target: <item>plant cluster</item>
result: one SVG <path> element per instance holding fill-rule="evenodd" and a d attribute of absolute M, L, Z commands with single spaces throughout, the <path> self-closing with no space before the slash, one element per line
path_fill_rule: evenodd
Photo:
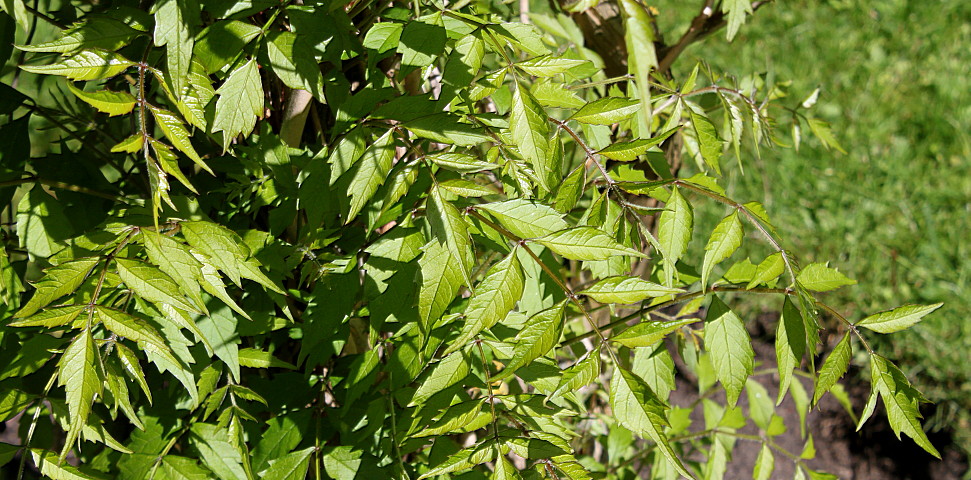
<path fill-rule="evenodd" d="M 708 2 L 676 44 L 665 44 L 652 10 L 634 0 L 566 5 L 512 22 L 504 5 L 470 3 L 156 1 L 147 12 L 124 1 L 41 9 L 14 0 L 4 2 L 6 27 L 19 26 L 17 53 L 2 47 L 20 66 L 0 84 L 1 198 L 10 211 L 1 257 L 0 420 L 19 416 L 22 445 L 0 444 L 0 464 L 19 457 L 51 478 L 431 478 L 637 478 L 720 478 L 738 438 L 762 443 L 753 478 L 771 478 L 777 456 L 795 464 L 796 478 L 828 478 L 807 464 L 815 452 L 804 414 L 828 392 L 835 393 L 855 348 L 868 356 L 874 384 L 860 426 L 882 398 L 891 426 L 937 456 L 919 423 L 922 396 L 895 365 L 868 346 L 866 330 L 882 334 L 908 329 L 941 305 L 905 306 L 850 321 L 818 296 L 854 282 L 826 263 L 797 264 L 759 203 L 732 199 L 718 183 L 727 150 L 742 164 L 741 144 L 770 145 L 782 94 L 764 77 L 734 79 L 700 64 L 683 80 L 671 76 L 670 65 L 689 44 L 724 27 L 730 39 L 761 2 Z M 759 372 L 745 323 L 729 306 L 753 295 L 776 297 L 781 312 L 776 331 L 776 368 Z M 627 73 L 606 77 L 608 58 L 590 49 L 576 16 L 612 4 L 622 29 Z M 805 449 L 790 453 L 772 440 L 787 429 L 774 409 L 788 395 L 799 409 Z M 811 114 L 816 93 L 787 109 L 824 143 L 838 147 L 827 125 Z M 819 359 L 819 315 L 837 318 L 844 334 L 824 361 Z M 672 404 L 677 372 L 696 385 L 701 398 L 688 406 Z M 712 232 L 695 229 L 695 208 L 722 212 Z M 760 244 L 764 254 L 757 262 L 731 259 L 743 244 Z M 779 378 L 775 399 L 763 384 L 767 372 Z M 811 395 L 799 377 L 812 379 Z"/>

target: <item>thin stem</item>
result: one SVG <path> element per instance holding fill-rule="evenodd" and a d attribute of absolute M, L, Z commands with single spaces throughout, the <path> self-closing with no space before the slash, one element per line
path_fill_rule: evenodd
<path fill-rule="evenodd" d="M 488 366 L 487 360 L 480 340 L 476 340 L 475 344 L 479 352 L 485 376 L 485 380 L 489 394 L 488 401 L 490 405 L 492 418 L 493 434 L 494 438 L 498 440 L 499 436 L 498 418 L 495 407 L 495 402 L 496 396 L 492 384 L 489 380 L 492 376 L 491 371 Z"/>
<path fill-rule="evenodd" d="M 110 200 L 127 204 L 131 204 L 131 200 L 127 198 L 102 192 L 85 187 L 48 179 L 31 176 L 13 180 L 4 181 L 0 182 L 0 187 L 12 186 L 33 183 L 39 184 L 58 189 L 91 195 Z"/>
<path fill-rule="evenodd" d="M 596 152 L 586 144 L 572 128 L 568 125 L 566 121 L 561 121 L 552 117 L 548 118 L 561 129 L 567 132 L 584 151 L 586 157 L 595 164 L 607 183 L 608 187 L 612 189 L 614 188 L 617 182 L 610 176 L 605 167 L 596 157 Z"/>

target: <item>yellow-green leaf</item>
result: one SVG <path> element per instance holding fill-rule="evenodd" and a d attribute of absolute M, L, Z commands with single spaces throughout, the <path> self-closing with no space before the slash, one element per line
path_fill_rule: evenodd
<path fill-rule="evenodd" d="M 618 276 L 604 279 L 577 293 L 586 295 L 598 302 L 604 303 L 633 304 L 652 297 L 659 297 L 683 292 L 684 290 L 676 288 L 667 287 L 635 277 L 626 277 Z"/>
<path fill-rule="evenodd" d="M 63 76 L 73 80 L 97 80 L 112 77 L 119 74 L 135 64 L 119 54 L 103 50 L 85 50 L 55 63 L 41 66 L 21 66 L 22 69 L 32 73 Z"/>
<path fill-rule="evenodd" d="M 99 111 L 113 116 L 126 114 L 131 112 L 135 106 L 136 100 L 132 95 L 126 92 L 119 92 L 107 90 L 103 90 L 92 92 L 84 92 L 68 82 L 67 87 L 73 94 Z"/>

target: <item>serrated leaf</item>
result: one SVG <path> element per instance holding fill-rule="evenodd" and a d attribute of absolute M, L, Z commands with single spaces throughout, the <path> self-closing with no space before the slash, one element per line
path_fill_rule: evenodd
<path fill-rule="evenodd" d="M 801 313 L 787 295 L 784 302 L 782 313 L 777 326 L 775 346 L 780 383 L 777 405 L 781 403 L 790 384 L 794 369 L 799 366 L 806 351 L 807 341 L 804 322 Z"/>
<path fill-rule="evenodd" d="M 774 468 L 774 457 L 770 448 L 766 442 L 760 450 L 755 465 L 753 475 L 753 480 L 767 480 L 771 479 Z"/>
<path fill-rule="evenodd" d="M 404 25 L 396 22 L 377 22 L 369 29 L 364 38 L 362 43 L 365 48 L 373 49 L 380 53 L 397 47 Z"/>
<path fill-rule="evenodd" d="M 73 80 L 97 80 L 112 77 L 118 75 L 135 64 L 119 54 L 103 50 L 85 50 L 52 64 L 39 66 L 21 66 L 20 68 L 31 73 L 63 76 Z"/>
<path fill-rule="evenodd" d="M 887 416 L 892 429 L 899 439 L 900 433 L 904 433 L 915 441 L 920 447 L 940 460 L 941 455 L 931 443 L 927 437 L 919 421 L 921 417 L 918 408 L 920 402 L 925 400 L 912 386 L 900 370 L 894 365 L 883 357 L 873 354 L 871 358 L 871 376 L 874 389 L 878 391 L 883 400 Z"/>
<path fill-rule="evenodd" d="M 30 449 L 33 461 L 40 471 L 42 475 L 53 480 L 99 480 L 98 478 L 82 472 L 75 467 L 65 463 L 54 453 L 46 450 L 36 449 Z"/>
<path fill-rule="evenodd" d="M 353 220 L 368 203 L 381 185 L 385 182 L 393 164 L 395 149 L 393 130 L 388 130 L 364 151 L 353 177 L 347 188 L 351 197 L 349 213 L 344 223 L 346 224 Z"/>
<path fill-rule="evenodd" d="M 254 129 L 257 118 L 262 117 L 264 106 L 263 102 L 264 92 L 255 59 L 251 59 L 231 72 L 225 81 L 216 91 L 218 98 L 216 104 L 216 112 L 212 125 L 212 133 L 223 131 L 223 151 L 227 150 L 231 141 L 241 134 L 248 134 Z"/>
<path fill-rule="evenodd" d="M 644 381 L 631 372 L 619 367 L 614 370 L 610 384 L 609 401 L 613 416 L 619 424 L 638 435 L 653 440 L 663 455 L 674 468 L 683 476 L 689 478 L 694 478 L 686 469 L 671 446 L 663 430 L 667 426 L 666 413 L 667 408 Z"/>
<path fill-rule="evenodd" d="M 539 77 L 550 77 L 562 73 L 567 72 L 577 67 L 590 63 L 588 60 L 573 59 L 567 58 L 547 56 L 541 56 L 517 63 L 516 67 L 531 75 Z"/>
<path fill-rule="evenodd" d="M 197 422 L 191 425 L 189 439 L 190 443 L 199 453 L 203 464 L 219 478 L 224 480 L 248 478 L 242 464 L 242 456 L 239 450 L 228 441 L 229 433 L 227 429 L 204 423 Z"/>
<path fill-rule="evenodd" d="M 419 385 L 408 405 L 413 406 L 422 404 L 433 395 L 463 380 L 469 374 L 469 360 L 460 352 L 456 352 L 445 357 L 431 367 L 429 371 L 418 381 Z"/>
<path fill-rule="evenodd" d="M 722 154 L 723 146 L 724 142 L 720 139 L 714 126 L 709 119 L 705 115 L 697 113 L 692 109 L 688 108 L 690 115 L 693 130 L 697 139 L 702 157 L 706 164 L 713 169 L 716 173 L 720 174 L 720 169 L 719 160 Z"/>
<path fill-rule="evenodd" d="M 785 266 L 785 261 L 782 252 L 776 252 L 766 257 L 757 267 L 752 279 L 745 288 L 751 289 L 760 284 L 767 284 L 778 278 L 784 272 Z"/>
<path fill-rule="evenodd" d="M 686 318 L 670 321 L 645 321 L 637 324 L 610 338 L 610 341 L 623 345 L 630 348 L 654 346 L 672 332 L 682 327 L 698 321 L 696 318 Z"/>
<path fill-rule="evenodd" d="M 480 185 L 471 181 L 463 179 L 451 179 L 439 183 L 440 187 L 456 195 L 464 197 L 479 197 L 497 194 L 498 192 L 484 185 Z"/>
<path fill-rule="evenodd" d="M 476 209 L 485 210 L 494 216 L 499 223 L 511 233 L 516 236 L 525 239 L 541 237 L 561 230 L 569 228 L 569 224 L 563 219 L 563 215 L 547 205 L 520 198 L 504 201 L 478 205 Z"/>
<path fill-rule="evenodd" d="M 567 89 L 565 85 L 559 82 L 549 81 L 544 81 L 535 83 L 530 86 L 530 90 L 536 100 L 540 105 L 559 108 L 582 108 L 586 103 L 575 91 Z"/>
<path fill-rule="evenodd" d="M 196 307 L 205 313 L 206 309 L 200 291 L 200 281 L 202 277 L 202 264 L 192 255 L 187 246 L 170 237 L 147 229 L 142 229 L 141 234 L 149 259 L 158 266 L 161 271 L 169 275 L 187 296 L 192 299 Z"/>
<path fill-rule="evenodd" d="M 207 278 L 205 265 L 209 262 L 227 275 L 237 286 L 241 286 L 240 277 L 246 278 L 257 282 L 265 287 L 278 293 L 284 294 L 283 290 L 263 274 L 260 269 L 261 265 L 257 259 L 251 257 L 249 249 L 238 234 L 220 225 L 204 221 L 181 222 L 181 231 L 189 245 L 203 253 L 208 261 L 203 261 L 203 277 Z M 216 285 L 212 281 L 209 285 Z"/>
<path fill-rule="evenodd" d="M 716 378 L 722 383 L 726 391 L 728 404 L 734 407 L 748 377 L 753 373 L 754 361 L 754 352 L 751 345 L 751 340 L 740 318 L 733 312 L 717 296 L 712 299 L 707 316 L 704 337 L 706 350 L 709 352 L 715 371 Z"/>
<path fill-rule="evenodd" d="M 238 360 L 240 365 L 244 367 L 255 368 L 283 368 L 292 370 L 296 370 L 297 366 L 279 359 L 268 352 L 252 348 L 244 348 L 238 350 Z"/>
<path fill-rule="evenodd" d="M 445 311 L 456 295 L 463 282 L 462 274 L 456 263 L 463 260 L 453 258 L 446 246 L 433 239 L 423 248 L 424 252 L 419 261 L 421 272 L 421 284 L 419 288 L 419 299 L 418 304 L 420 318 L 423 326 L 427 331 L 431 326 Z"/>
<path fill-rule="evenodd" d="M 641 101 L 620 97 L 606 97 L 594 101 L 584 106 L 569 118 L 582 123 L 597 125 L 611 125 L 619 122 L 631 116 L 641 108 Z"/>
<path fill-rule="evenodd" d="M 618 276 L 604 279 L 577 293 L 585 295 L 601 303 L 633 304 L 652 297 L 659 297 L 683 292 L 684 290 L 676 288 L 667 287 L 643 280 L 636 277 L 626 277 Z"/>
<path fill-rule="evenodd" d="M 447 34 L 442 22 L 442 16 L 439 12 L 411 21 L 404 26 L 400 36 L 400 40 L 397 46 L 397 52 L 402 55 L 401 65 L 423 67 L 432 64 L 436 57 L 443 53 L 446 45 Z"/>
<path fill-rule="evenodd" d="M 411 436 L 412 437 L 422 437 L 435 436 L 458 431 L 462 429 L 476 418 L 481 413 L 484 399 L 480 399 L 462 402 L 451 406 L 433 423 Z"/>
<path fill-rule="evenodd" d="M 837 289 L 843 286 L 856 284 L 855 280 L 850 279 L 837 270 L 822 263 L 812 263 L 801 270 L 797 276 L 797 282 L 806 289 L 818 292 L 823 292 Z"/>
<path fill-rule="evenodd" d="M 142 150 L 144 143 L 145 137 L 139 134 L 137 134 L 126 138 L 112 147 L 110 151 L 113 153 L 121 152 L 134 153 Z"/>
<path fill-rule="evenodd" d="M 694 217 L 691 205 L 681 194 L 679 188 L 674 187 L 658 220 L 658 233 L 657 237 L 662 255 L 665 261 L 664 268 L 667 285 L 673 284 L 674 268 L 678 260 L 684 255 L 691 237 Z"/>
<path fill-rule="evenodd" d="M 839 143 L 833 133 L 829 124 L 822 120 L 815 118 L 807 118 L 807 121 L 813 134 L 821 141 L 826 149 L 833 148 L 842 153 L 845 154 L 847 153 Z"/>
<path fill-rule="evenodd" d="M 201 480 L 212 479 L 213 473 L 200 466 L 195 459 L 172 455 L 166 455 L 160 460 L 157 478 L 161 477 L 160 480 Z"/>
<path fill-rule="evenodd" d="M 290 88 L 306 90 L 312 94 L 316 100 L 323 102 L 325 100 L 323 91 L 324 81 L 320 68 L 310 48 L 302 42 L 305 38 L 291 32 L 283 31 L 278 31 L 270 34 L 265 43 L 270 66 L 275 74 Z"/>
<path fill-rule="evenodd" d="M 209 316 L 197 318 L 196 324 L 201 332 L 207 337 L 212 345 L 215 355 L 228 366 L 236 381 L 240 380 L 240 373 L 239 348 L 240 338 L 237 327 L 237 319 L 227 308 L 213 309 Z"/>
<path fill-rule="evenodd" d="M 118 358 L 125 371 L 139 384 L 151 404 L 152 400 L 151 390 L 146 381 L 145 376 L 138 359 L 135 355 L 133 351 L 126 346 L 120 343 L 116 343 L 114 347 Z"/>
<path fill-rule="evenodd" d="M 461 122 L 458 116 L 443 112 L 425 116 L 403 123 L 402 126 L 417 136 L 429 139 L 435 142 L 460 146 L 471 146 L 493 141 L 493 137 L 487 135 L 485 131 L 466 123 Z"/>
<path fill-rule="evenodd" d="M 651 148 L 660 144 L 679 130 L 675 128 L 659 134 L 650 139 L 639 139 L 628 142 L 622 142 L 614 143 L 596 152 L 605 157 L 613 160 L 626 162 L 636 160 L 639 156 L 644 154 Z"/>
<path fill-rule="evenodd" d="M 198 309 L 186 301 L 176 282 L 169 276 L 153 265 L 139 260 L 124 258 L 115 259 L 119 275 L 124 283 L 139 296 L 154 303 L 165 303 L 177 308 L 191 312 L 201 313 Z"/>
<path fill-rule="evenodd" d="M 127 338 L 137 343 L 144 351 L 153 348 L 171 357 L 171 354 L 165 340 L 157 330 L 146 322 L 125 312 L 101 306 L 95 306 L 96 315 L 106 328 L 120 337 Z M 171 360 L 175 361 L 173 356 Z"/>
<path fill-rule="evenodd" d="M 66 396 L 65 401 L 68 405 L 70 425 L 64 447 L 61 452 L 59 459 L 63 460 L 74 445 L 91 412 L 93 402 L 96 396 L 100 395 L 102 386 L 102 380 L 99 373 L 100 358 L 92 336 L 90 330 L 86 329 L 79 333 L 64 351 L 58 364 L 58 385 L 65 387 Z"/>
<path fill-rule="evenodd" d="M 597 347 L 596 349 L 590 352 L 587 356 L 565 370 L 560 377 L 559 382 L 556 388 L 548 397 L 544 402 L 554 399 L 569 392 L 577 391 L 578 389 L 591 383 L 597 379 L 601 373 L 601 360 L 600 356 L 601 348 Z"/>
<path fill-rule="evenodd" d="M 535 239 L 535 242 L 545 246 L 554 252 L 566 258 L 577 260 L 606 260 L 616 255 L 623 255 L 641 257 L 647 256 L 632 248 L 622 245 L 602 231 L 593 227 L 574 227 L 557 232 Z"/>
<path fill-rule="evenodd" d="M 529 364 L 534 360 L 546 354 L 558 344 L 563 325 L 564 307 L 564 302 L 561 302 L 552 307 L 537 313 L 529 318 L 515 338 L 512 357 L 501 372 L 497 373 L 490 381 L 500 380 L 509 377 L 519 368 Z"/>
<path fill-rule="evenodd" d="M 443 462 L 437 466 L 419 476 L 418 480 L 465 470 L 484 463 L 496 457 L 495 439 L 490 439 L 479 445 L 463 449 L 450 456 Z"/>
<path fill-rule="evenodd" d="M 80 286 L 91 271 L 101 260 L 97 257 L 79 259 L 63 263 L 47 270 L 44 278 L 35 285 L 36 290 L 29 301 L 15 314 L 13 318 L 24 318 L 30 316 L 60 297 L 73 293 Z"/>
<path fill-rule="evenodd" d="M 28 327 L 41 326 L 53 328 L 69 324 L 75 320 L 86 307 L 86 305 L 73 305 L 65 307 L 51 308 L 39 313 L 30 316 L 22 320 L 11 322 L 6 326 L 13 327 Z"/>
<path fill-rule="evenodd" d="M 873 331 L 886 334 L 904 330 L 914 325 L 922 320 L 922 318 L 941 307 L 944 303 L 938 303 L 930 305 L 905 305 L 894 309 L 869 316 L 854 324 L 859 327 L 864 327 Z"/>
<path fill-rule="evenodd" d="M 181 119 L 172 112 L 158 108 L 150 107 L 159 128 L 172 144 L 176 148 L 184 153 L 197 165 L 211 174 L 214 174 L 210 167 L 205 163 L 193 147 L 189 133 Z"/>
<path fill-rule="evenodd" d="M 629 72 L 634 76 L 637 98 L 643 100 L 643 108 L 639 109 L 639 129 L 644 136 L 649 135 L 652 116 L 650 100 L 651 99 L 650 86 L 652 69 L 658 67 L 658 61 L 654 43 L 654 30 L 655 24 L 645 5 L 635 0 L 619 0 L 619 5 L 624 21 L 624 36 L 626 47 Z"/>
<path fill-rule="evenodd" d="M 745 21 L 747 16 L 753 13 L 752 3 L 751 0 L 726 0 L 722 5 L 722 12 L 726 14 L 728 19 L 728 24 L 726 34 L 728 41 L 732 41 L 741 26 Z"/>
<path fill-rule="evenodd" d="M 551 186 L 546 184 L 544 172 L 551 168 L 548 149 L 549 141 L 549 125 L 546 113 L 536 100 L 524 85 L 517 82 L 512 98 L 512 103 L 510 108 L 509 127 L 513 139 L 520 152 L 537 173 L 537 178 L 541 180 L 541 185 L 546 191 L 550 191 Z"/>
<path fill-rule="evenodd" d="M 431 189 L 428 198 L 428 217 L 432 233 L 439 243 L 445 244 L 452 257 L 458 260 L 457 265 L 466 285 L 471 285 L 471 272 L 466 259 L 471 257 L 473 250 L 467 227 L 458 209 L 445 199 L 437 186 Z"/>
<path fill-rule="evenodd" d="M 702 288 L 708 285 L 707 281 L 710 274 L 715 265 L 728 258 L 741 246 L 743 235 L 743 230 L 738 211 L 735 210 L 719 222 L 715 228 L 705 248 L 706 252 L 703 262 L 702 271 Z"/>
<path fill-rule="evenodd" d="M 312 446 L 301 450 L 295 451 L 276 459 L 271 460 L 268 468 L 260 472 L 260 477 L 269 480 L 304 480 L 307 476 L 311 456 L 317 448 Z"/>
<path fill-rule="evenodd" d="M 166 63 L 170 79 L 176 92 L 182 92 L 190 66 L 194 44 L 194 36 L 191 30 L 192 26 L 199 22 L 199 7 L 195 0 L 167 0 L 157 4 L 155 15 L 154 43 L 157 47 L 166 46 Z"/>
<path fill-rule="evenodd" d="M 77 23 L 62 31 L 61 37 L 56 40 L 40 44 L 28 45 L 17 45 L 18 50 L 30 52 L 53 52 L 67 54 L 84 48 L 114 51 L 124 46 L 141 33 L 118 20 L 104 16 L 90 16 L 82 23 Z"/>
<path fill-rule="evenodd" d="M 515 251 L 502 260 L 491 267 L 483 280 L 477 285 L 465 311 L 465 321 L 458 337 L 452 341 L 452 346 L 445 350 L 446 355 L 464 347 L 467 342 L 484 330 L 490 328 L 505 317 L 513 308 L 523 294 L 524 282 L 524 277 L 521 266 Z"/>
<path fill-rule="evenodd" d="M 823 364 L 815 380 L 814 392 L 812 404 L 816 405 L 819 401 L 836 383 L 846 372 L 852 355 L 849 332 L 846 332 L 834 348 Z"/>
<path fill-rule="evenodd" d="M 178 164 L 178 157 L 170 150 L 168 146 L 149 137 L 149 142 L 155 155 L 155 159 L 158 161 L 158 165 L 165 172 L 160 174 L 163 178 L 166 173 L 175 177 L 192 192 L 198 194 L 197 190 L 193 187 L 189 181 L 182 172 Z M 167 203 L 172 203 L 169 199 Z"/>
<path fill-rule="evenodd" d="M 456 152 L 440 153 L 425 156 L 425 158 L 444 168 L 462 173 L 470 173 L 495 169 L 498 165 L 480 160 L 470 155 Z"/>
<path fill-rule="evenodd" d="M 577 204 L 583 193 L 586 180 L 586 167 L 582 164 L 576 167 L 561 183 L 557 190 L 553 206 L 559 213 L 569 213 Z"/>
<path fill-rule="evenodd" d="M 106 90 L 87 92 L 80 90 L 70 83 L 67 83 L 68 89 L 76 96 L 102 113 L 106 113 L 110 116 L 123 115 L 131 112 L 135 106 L 136 100 L 132 95 L 126 92 L 121 92 Z"/>

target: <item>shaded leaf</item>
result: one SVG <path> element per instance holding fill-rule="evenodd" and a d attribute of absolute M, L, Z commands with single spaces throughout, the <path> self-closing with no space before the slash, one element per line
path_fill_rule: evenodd
<path fill-rule="evenodd" d="M 717 379 L 722 383 L 725 388 L 729 405 L 734 407 L 747 379 L 753 372 L 754 362 L 754 352 L 751 345 L 751 340 L 740 318 L 733 312 L 716 296 L 712 300 L 707 317 L 704 337 L 706 349 L 710 355 Z"/>

